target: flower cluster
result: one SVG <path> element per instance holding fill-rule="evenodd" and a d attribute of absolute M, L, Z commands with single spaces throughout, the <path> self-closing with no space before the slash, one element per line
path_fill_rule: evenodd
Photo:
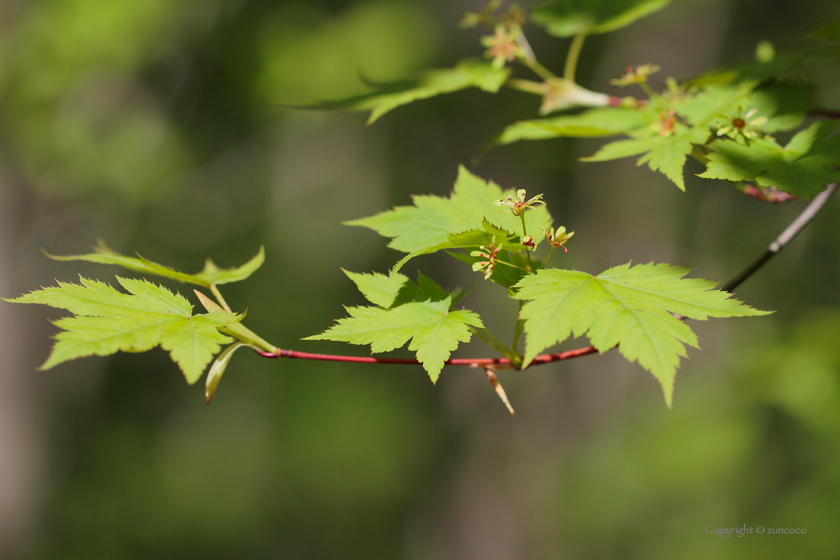
<path fill-rule="evenodd" d="M 737 114 L 733 116 L 725 117 L 727 124 L 717 129 L 716 134 L 719 136 L 727 136 L 733 139 L 742 138 L 747 142 L 751 139 L 758 137 L 760 133 L 758 128 L 767 122 L 767 117 L 760 117 L 752 118 L 758 110 L 754 108 L 747 112 L 747 114 L 742 116 L 743 107 L 739 107 Z"/>
<path fill-rule="evenodd" d="M 501 248 L 501 243 L 498 247 L 494 247 L 495 237 L 494 237 L 489 247 L 480 246 L 481 251 L 474 251 L 469 254 L 473 257 L 479 257 L 485 260 L 476 262 L 472 266 L 473 271 L 484 270 L 484 279 L 489 279 L 498 261 L 498 254 Z"/>
<path fill-rule="evenodd" d="M 652 125 L 653 129 L 657 131 L 659 136 L 669 136 L 674 134 L 674 128 L 676 121 L 675 111 L 672 108 L 667 114 L 663 113 L 660 113 L 657 120 Z"/>
<path fill-rule="evenodd" d="M 565 226 L 561 226 L 555 231 L 555 227 L 551 227 L 547 230 L 543 230 L 549 244 L 554 248 L 563 247 L 564 251 L 568 253 L 568 249 L 564 245 L 574 234 L 574 232 L 567 233 Z"/>
<path fill-rule="evenodd" d="M 533 236 L 531 235 L 527 235 L 523 237 L 521 241 L 522 245 L 527 247 L 531 250 L 535 250 L 535 241 Z"/>
<path fill-rule="evenodd" d="M 518 189 L 516 193 L 516 198 L 509 196 L 507 198 L 494 201 L 494 204 L 498 206 L 507 206 L 514 215 L 519 216 L 527 209 L 532 207 L 537 204 L 541 204 L 545 205 L 545 202 L 541 200 L 543 195 L 539 194 L 526 201 L 526 193 L 525 189 Z"/>
<path fill-rule="evenodd" d="M 518 56 L 522 56 L 522 51 L 518 41 L 521 31 L 517 26 L 512 28 L 501 24 L 496 26 L 495 31 L 495 35 L 482 37 L 481 42 L 483 46 L 487 47 L 486 56 L 493 59 L 492 64 L 494 68 L 499 69 L 503 67 L 507 62 L 511 62 Z"/>
<path fill-rule="evenodd" d="M 635 66 L 635 68 L 629 65 L 626 69 L 626 73 L 619 78 L 611 80 L 610 84 L 621 86 L 621 87 L 634 84 L 645 84 L 650 75 L 660 70 L 660 67 L 656 65 L 645 64 Z"/>

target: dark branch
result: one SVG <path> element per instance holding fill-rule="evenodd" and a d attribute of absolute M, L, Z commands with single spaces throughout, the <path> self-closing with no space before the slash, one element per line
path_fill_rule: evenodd
<path fill-rule="evenodd" d="M 815 117 L 820 117 L 828 119 L 840 119 L 840 111 L 836 110 L 826 109 L 814 109 L 808 112 L 808 116 Z"/>
<path fill-rule="evenodd" d="M 732 292 L 742 283 L 761 268 L 774 257 L 787 245 L 814 219 L 837 189 L 837 182 L 828 186 L 826 190 L 816 196 L 800 215 L 770 245 L 766 251 L 742 271 L 722 286 L 720 290 L 728 292 Z"/>

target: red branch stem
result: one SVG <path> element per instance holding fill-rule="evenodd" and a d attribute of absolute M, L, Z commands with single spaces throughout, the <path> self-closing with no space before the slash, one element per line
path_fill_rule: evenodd
<path fill-rule="evenodd" d="M 381 358 L 310 353 L 283 349 L 279 349 L 276 353 L 257 350 L 258 355 L 268 358 L 285 358 L 356 363 L 387 364 L 406 364 L 417 365 L 421 363 L 416 359 Z M 505 358 L 480 358 L 476 359 L 452 359 L 445 361 L 445 365 L 480 367 L 485 366 L 494 366 L 498 369 L 507 369 L 512 368 L 510 360 Z M 594 347 L 590 346 L 558 353 L 539 355 L 532 360 L 532 365 L 536 365 L 565 360 L 597 352 Z"/>

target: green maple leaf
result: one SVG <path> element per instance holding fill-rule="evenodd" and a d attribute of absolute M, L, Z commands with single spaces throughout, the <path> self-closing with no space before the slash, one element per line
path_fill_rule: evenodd
<path fill-rule="evenodd" d="M 638 19 L 661 9 L 669 4 L 670 0 L 554 0 L 554 1 L 537 7 L 532 12 L 532 19 L 535 23 L 545 26 L 550 34 L 560 37 L 570 37 L 581 34 L 597 34 L 610 32 L 629 25 Z"/>
<path fill-rule="evenodd" d="M 367 227 L 392 240 L 388 247 L 407 253 L 422 251 L 449 242 L 451 235 L 481 229 L 484 221 L 507 232 L 521 231 L 521 220 L 505 209 L 493 204 L 494 200 L 514 195 L 514 189 L 504 191 L 495 183 L 482 180 L 461 165 L 452 195 L 448 198 L 426 195 L 413 197 L 414 206 L 398 207 L 367 218 L 346 222 L 346 225 Z M 537 206 L 524 212 L 527 231 L 535 237 L 535 241 L 539 244 L 541 228 L 548 229 L 553 221 L 544 206 Z"/>
<path fill-rule="evenodd" d="M 493 67 L 489 62 L 479 61 L 463 61 L 454 68 L 429 71 L 421 79 L 379 85 L 380 90 L 375 92 L 341 100 L 325 101 L 308 108 L 319 109 L 329 109 L 355 111 L 372 111 L 366 124 L 371 124 L 388 112 L 398 107 L 416 101 L 473 87 L 495 94 L 511 74 L 508 69 Z"/>
<path fill-rule="evenodd" d="M 712 133 L 711 127 L 717 124 L 722 126 L 727 122 L 723 116 L 734 111 L 748 109 L 752 103 L 748 96 L 756 83 L 749 82 L 736 85 L 712 85 L 692 96 L 675 102 L 667 95 L 655 98 L 643 111 L 636 111 L 639 125 L 634 129 L 622 131 L 632 139 L 620 140 L 602 146 L 595 155 L 580 159 L 584 161 L 605 161 L 640 155 L 636 165 L 647 164 L 651 170 L 660 172 L 685 191 L 683 169 L 688 156 L 696 145 L 704 145 Z M 663 134 L 659 131 L 668 117 L 672 119 L 670 132 Z"/>
<path fill-rule="evenodd" d="M 684 279 L 690 268 L 652 263 L 633 267 L 628 264 L 612 268 L 597 276 L 582 272 L 553 269 L 539 271 L 522 279 L 514 288 L 519 289 L 514 298 L 525 301 L 519 317 L 525 321 L 526 349 L 523 367 L 527 367 L 541 351 L 572 336 L 587 334 L 593 346 L 603 353 L 617 345 L 620 351 L 629 361 L 637 361 L 661 382 L 667 405 L 671 405 L 675 377 L 680 357 L 686 357 L 685 345 L 697 346 L 697 338 L 690 328 L 670 313 L 678 313 L 689 318 L 703 320 L 708 318 L 763 315 L 769 313 L 754 309 L 731 297 L 728 293 L 714 290 L 715 283 L 704 279 Z"/>
<path fill-rule="evenodd" d="M 218 328 L 237 323 L 242 316 L 230 313 L 192 314 L 193 306 L 183 297 L 148 281 L 116 277 L 129 294 L 125 294 L 102 282 L 81 278 L 79 284 L 58 282 L 58 286 L 40 289 L 8 301 L 16 303 L 29 303 L 42 304 L 72 312 L 75 316 L 62 318 L 53 323 L 63 330 L 56 335 L 56 342 L 49 357 L 40 369 L 48 369 L 67 361 L 91 355 L 106 356 L 120 351 L 131 352 L 143 352 L 160 345 L 179 366 L 190 384 L 197 381 L 207 365 L 223 344 L 230 343 L 232 339 L 219 333 Z"/>
<path fill-rule="evenodd" d="M 562 137 L 599 137 L 625 134 L 645 124 L 647 120 L 643 112 L 635 109 L 615 108 L 596 108 L 577 115 L 521 121 L 506 127 L 493 144 L 508 144 L 522 140 L 538 140 Z"/>
<path fill-rule="evenodd" d="M 814 86 L 804 82 L 774 82 L 753 91 L 749 97 L 757 111 L 755 116 L 759 117 L 763 116 L 768 118 L 768 122 L 760 127 L 762 132 L 769 133 L 792 130 L 799 127 L 808 112 L 814 108 Z"/>
<path fill-rule="evenodd" d="M 699 177 L 734 181 L 754 181 L 763 187 L 773 186 L 800 198 L 807 198 L 826 189 L 825 185 L 840 180 L 840 171 L 827 168 L 840 166 L 840 135 L 832 135 L 837 125 L 836 121 L 817 123 L 797 133 L 784 148 L 769 137 L 751 140 L 749 145 L 727 140 L 717 140 L 708 147 L 714 151 L 708 155 L 709 163 L 706 171 Z"/>
<path fill-rule="evenodd" d="M 349 317 L 337 320 L 337 324 L 321 334 L 308 337 L 303 340 L 328 340 L 346 342 L 358 345 L 370 345 L 373 353 L 387 352 L 401 347 L 410 340 L 409 349 L 416 352 L 416 357 L 426 370 L 433 382 L 437 381 L 444 363 L 461 342 L 468 342 L 472 336 L 468 326 L 484 328 L 477 313 L 465 310 L 451 310 L 453 297 L 431 280 L 421 275 L 416 285 L 403 275 L 397 273 L 392 275 L 347 273 L 364 295 L 379 307 L 346 307 Z"/>
<path fill-rule="evenodd" d="M 225 269 L 218 268 L 212 260 L 207 259 L 204 269 L 200 272 L 192 275 L 181 272 L 166 266 L 155 263 L 139 255 L 135 257 L 124 256 L 109 248 L 103 241 L 99 240 L 98 246 L 94 247 L 94 253 L 80 255 L 58 256 L 47 254 L 49 258 L 59 261 L 70 261 L 79 260 L 96 263 L 117 265 L 137 272 L 170 278 L 180 282 L 209 287 L 213 284 L 217 285 L 235 282 L 246 279 L 264 263 L 264 249 L 261 247 L 257 255 L 240 267 Z"/>
<path fill-rule="evenodd" d="M 408 282 L 409 278 L 401 274 L 394 274 L 386 275 L 378 273 L 354 273 L 342 269 L 345 274 L 354 282 L 361 293 L 373 304 L 386 309 L 390 308 L 395 302 L 399 293 Z"/>
<path fill-rule="evenodd" d="M 451 234 L 446 241 L 411 253 L 399 261 L 393 268 L 393 272 L 398 272 L 406 262 L 417 256 L 434 253 L 439 251 L 453 249 L 477 249 L 481 247 L 489 247 L 492 243 L 496 247 L 508 247 L 512 249 L 518 249 L 522 247 L 520 237 L 493 225 L 485 218 L 482 222 L 482 229 L 477 229 Z"/>
<path fill-rule="evenodd" d="M 343 270 L 346 275 L 354 282 L 361 293 L 372 303 L 386 310 L 409 302 L 439 301 L 449 297 L 450 293 L 445 290 L 433 280 L 419 272 L 417 283 L 411 282 L 407 276 L 391 271 L 389 275 L 377 273 L 356 273 Z M 460 299 L 460 293 L 452 293 L 453 300 Z"/>
<path fill-rule="evenodd" d="M 756 84 L 755 80 L 732 85 L 710 85 L 697 94 L 674 104 L 673 108 L 677 114 L 683 117 L 693 126 L 707 125 L 724 115 L 742 108 L 746 110 L 753 104 L 749 96 Z"/>
<path fill-rule="evenodd" d="M 762 62 L 754 62 L 732 66 L 726 66 L 718 68 L 698 77 L 692 79 L 688 82 L 693 86 L 702 87 L 713 85 L 732 84 L 740 81 L 747 82 L 762 83 L 772 80 L 792 78 L 797 78 L 796 68 L 806 57 L 800 53 L 795 54 L 777 54 L 772 61 Z"/>
<path fill-rule="evenodd" d="M 581 158 L 582 161 L 606 161 L 641 154 L 645 154 L 637 161 L 637 165 L 647 164 L 651 170 L 661 172 L 678 186 L 681 190 L 685 190 L 683 170 L 687 157 L 691 152 L 694 144 L 703 144 L 709 136 L 709 129 L 705 127 L 698 127 L 690 128 L 677 122 L 674 126 L 674 133 L 669 135 L 617 141 L 603 146 L 595 155 L 585 158 Z"/>

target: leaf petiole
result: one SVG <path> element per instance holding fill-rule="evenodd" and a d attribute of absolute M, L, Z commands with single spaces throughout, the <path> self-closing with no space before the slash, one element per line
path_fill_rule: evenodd
<path fill-rule="evenodd" d="M 520 34 L 516 40 L 517 44 L 522 52 L 524 59 L 519 59 L 521 63 L 545 80 L 556 78 L 554 74 L 540 63 L 537 60 L 529 43 L 524 35 L 525 34 Z"/>
<path fill-rule="evenodd" d="M 506 358 L 512 362 L 514 361 L 514 355 L 508 347 L 498 338 L 486 329 L 469 325 L 468 328 L 470 332 L 501 353 Z"/>
<path fill-rule="evenodd" d="M 574 37 L 569 48 L 564 69 L 564 78 L 572 82 L 575 81 L 576 66 L 579 58 L 586 35 L 586 33 L 580 33 Z"/>
<path fill-rule="evenodd" d="M 502 260 L 498 260 L 496 264 L 503 264 L 507 266 L 521 270 L 528 272 L 533 272 L 527 268 L 518 266 L 513 264 Z M 521 259 L 521 253 L 517 252 L 520 256 Z"/>
<path fill-rule="evenodd" d="M 512 89 L 541 96 L 544 96 L 546 92 L 546 87 L 544 83 L 521 79 L 512 79 L 507 80 L 503 85 Z"/>
<path fill-rule="evenodd" d="M 222 306 L 226 312 L 232 312 L 231 309 L 224 299 L 220 292 L 215 283 L 210 283 L 210 289 L 213 294 L 216 298 L 218 303 Z"/>
<path fill-rule="evenodd" d="M 526 246 L 527 268 L 528 273 L 533 271 L 533 263 L 531 259 L 530 251 L 530 247 Z M 525 220 L 524 211 L 522 211 L 519 215 L 522 224 L 523 234 L 523 238 L 527 236 L 526 224 Z"/>
<path fill-rule="evenodd" d="M 235 338 L 246 344 L 251 345 L 261 350 L 272 353 L 277 351 L 277 348 L 260 337 L 239 322 L 220 327 L 217 327 L 219 331 Z M 209 313 L 216 312 L 224 312 L 223 308 L 197 289 L 194 291 L 201 303 Z"/>

